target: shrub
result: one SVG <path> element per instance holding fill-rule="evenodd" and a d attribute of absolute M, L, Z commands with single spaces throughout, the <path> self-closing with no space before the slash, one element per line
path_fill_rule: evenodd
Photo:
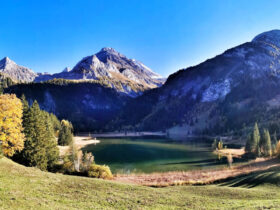
<path fill-rule="evenodd" d="M 63 166 L 62 169 L 63 167 L 63 172 L 69 174 L 70 174 L 74 172 L 75 172 L 74 163 L 67 159 L 68 160 L 64 160 Z"/>
<path fill-rule="evenodd" d="M 79 162 L 78 161 L 78 150 L 74 142 L 72 141 L 70 145 L 68 150 L 64 156 L 63 163 L 63 169 L 64 173 L 66 173 L 70 174 L 79 171 L 75 169 L 75 163 Z"/>
<path fill-rule="evenodd" d="M 223 141 L 221 139 L 218 143 L 218 150 L 224 149 L 223 148 Z"/>
<path fill-rule="evenodd" d="M 113 176 L 109 167 L 105 165 L 101 166 L 102 165 L 92 164 L 89 168 L 88 172 L 88 176 L 90 177 L 106 179 L 112 179 L 113 177 Z"/>
<path fill-rule="evenodd" d="M 83 172 L 87 173 L 91 165 L 94 164 L 94 155 L 93 157 L 92 153 L 88 153 L 87 152 L 83 153 L 82 158 L 82 160 L 80 166 L 80 171 Z"/>
<path fill-rule="evenodd" d="M 276 146 L 276 154 L 280 159 L 280 142 L 279 140 Z"/>

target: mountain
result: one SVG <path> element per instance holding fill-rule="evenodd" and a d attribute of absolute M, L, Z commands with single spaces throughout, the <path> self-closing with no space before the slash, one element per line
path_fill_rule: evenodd
<path fill-rule="evenodd" d="M 256 121 L 267 126 L 274 126 L 280 115 L 280 30 L 273 30 L 261 34 L 257 36 L 251 41 L 228 50 L 221 54 L 198 65 L 181 70 L 169 76 L 166 82 L 162 87 L 145 92 L 143 95 L 128 103 L 120 115 L 115 122 L 117 125 L 130 126 L 136 127 L 143 130 L 160 130 L 169 129 L 170 132 L 188 134 L 229 133 L 233 134 L 245 129 Z M 133 110 L 139 110 L 137 113 Z"/>
<path fill-rule="evenodd" d="M 116 51 L 112 48 L 103 48 L 98 53 L 84 58 L 76 64 L 72 70 L 68 69 L 64 70 L 60 73 L 55 74 L 51 75 L 49 74 L 40 74 L 34 81 L 39 82 L 44 81 L 56 78 L 61 78 L 71 80 L 85 81 L 88 80 L 101 80 L 106 82 L 113 88 L 118 91 L 129 95 L 134 97 L 140 94 L 144 91 L 148 89 L 155 88 L 160 86 L 164 83 L 164 79 L 159 75 L 155 73 L 150 69 L 140 62 L 133 59 L 129 59 L 125 56 Z"/>
<path fill-rule="evenodd" d="M 20 82 L 32 82 L 35 78 L 38 75 L 31 70 L 31 69 L 21 66 L 18 65 L 13 61 L 7 57 L 6 57 L 1 60 L 0 61 L 0 72 L 1 74 L 11 78 L 12 80 Z"/>
<path fill-rule="evenodd" d="M 13 93 L 20 97 L 24 94 L 30 106 L 36 99 L 42 109 L 55 114 L 61 119 L 67 119 L 71 121 L 75 127 L 75 131 L 90 131 L 94 130 L 96 131 L 105 130 L 108 123 L 109 122 L 116 117 L 120 110 L 124 105 L 131 98 L 127 95 L 119 93 L 110 87 L 100 83 L 97 81 L 89 81 L 77 82 L 61 79 L 55 79 L 51 81 L 36 83 L 22 83 L 11 85 L 4 89 L 4 93 Z"/>
<path fill-rule="evenodd" d="M 83 59 L 70 71 L 64 71 L 56 75 L 41 74 L 36 78 L 63 78 L 72 80 L 57 79 L 52 81 L 39 83 L 11 85 L 3 91 L 10 93 L 24 94 L 30 102 L 38 100 L 42 108 L 55 113 L 61 118 L 66 118 L 74 122 L 75 127 L 77 126 L 79 130 L 114 130 L 119 129 L 156 130 L 166 130 L 170 133 L 193 134 L 205 134 L 214 135 L 218 134 L 239 135 L 246 134 L 248 129 L 257 121 L 261 126 L 274 128 L 269 130 L 280 132 L 280 68 L 280 30 L 273 30 L 258 35 L 251 41 L 230 49 L 221 54 L 198 65 L 180 70 L 169 76 L 164 85 L 160 86 L 161 81 L 159 76 L 137 61 L 127 58 L 111 48 L 104 48 L 96 54 Z"/>
<path fill-rule="evenodd" d="M 62 72 L 70 72 L 71 70 L 71 68 L 70 67 L 66 67 Z"/>
<path fill-rule="evenodd" d="M 142 94 L 146 90 L 160 86 L 165 82 L 163 78 L 138 61 L 130 59 L 110 48 L 103 48 L 101 51 L 94 55 L 86 57 L 76 64 L 73 69 L 65 68 L 62 72 L 55 74 L 43 73 L 33 74 L 29 77 L 31 71 L 25 68 L 17 66 L 14 62 L 6 59 L 5 65 L 7 70 L 10 70 L 9 76 L 18 75 L 22 75 L 16 81 L 35 81 L 26 85 L 21 83 L 11 85 L 7 84 L 3 85 L 5 93 L 15 93 L 19 98 L 23 93 L 31 105 L 36 99 L 41 108 L 47 111 L 55 114 L 61 119 L 67 119 L 72 122 L 77 131 L 104 130 L 108 130 L 107 124 L 115 118 L 125 104 L 132 98 Z"/>

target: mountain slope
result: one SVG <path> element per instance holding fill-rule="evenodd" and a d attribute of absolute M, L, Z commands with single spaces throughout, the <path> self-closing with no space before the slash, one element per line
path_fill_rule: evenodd
<path fill-rule="evenodd" d="M 68 70 L 63 72 L 51 75 L 49 74 L 41 74 L 36 78 L 36 82 L 49 80 L 55 78 L 60 78 L 72 80 L 102 80 L 108 82 L 108 84 L 119 92 L 122 92 L 131 96 L 136 96 L 140 94 L 145 90 L 157 87 L 162 85 L 164 81 L 162 77 L 154 72 L 150 69 L 140 62 L 132 59 L 129 59 L 123 55 L 119 53 L 112 48 L 102 48 L 101 51 L 91 56 L 86 57 L 79 61 L 71 71 Z"/>
<path fill-rule="evenodd" d="M 73 123 L 76 132 L 81 131 L 90 131 L 94 130 L 97 131 L 106 129 L 106 124 L 115 117 L 120 110 L 130 97 L 119 93 L 105 84 L 102 84 L 97 81 L 80 82 L 76 82 L 59 79 L 60 80 L 54 80 L 47 82 L 24 84 L 17 84 L 4 89 L 4 93 L 14 93 L 19 97 L 21 97 L 23 93 L 31 105 L 35 99 L 37 100 L 41 108 L 47 111 L 55 114 L 61 119 L 68 119 Z"/>
<path fill-rule="evenodd" d="M 233 131 L 237 131 L 257 121 L 265 123 L 275 122 L 280 106 L 280 39 L 280 30 L 273 30 L 256 36 L 253 40 L 231 49 L 223 53 L 196 66 L 181 70 L 169 76 L 165 84 L 161 87 L 155 90 L 148 91 L 134 101 L 127 105 L 118 121 L 126 125 L 131 125 L 144 129 L 160 130 L 174 127 L 186 134 L 201 133 L 223 133 Z M 141 110 L 141 113 L 133 113 L 132 109 Z"/>
<path fill-rule="evenodd" d="M 32 71 L 32 70 L 22 66 L 17 65 L 14 61 L 11 60 L 7 57 L 6 57 L 1 60 L 0 61 L 0 72 L 1 74 L 11 78 L 12 80 L 20 82 L 32 82 L 35 78 L 38 75 Z"/>

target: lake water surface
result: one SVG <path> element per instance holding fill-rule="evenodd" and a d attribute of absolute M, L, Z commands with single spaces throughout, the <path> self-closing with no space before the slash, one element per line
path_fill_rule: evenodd
<path fill-rule="evenodd" d="M 197 169 L 212 167 L 218 165 L 225 165 L 227 161 L 219 161 L 216 155 L 213 154 L 211 150 L 211 144 L 197 140 L 195 141 L 175 141 L 163 138 L 156 139 L 142 138 L 120 138 L 102 139 L 101 137 L 101 142 L 95 145 L 90 145 L 83 149 L 86 151 L 92 152 L 95 158 L 95 162 L 98 164 L 104 164 L 109 165 L 113 173 L 149 173 L 156 172 L 177 171 Z"/>

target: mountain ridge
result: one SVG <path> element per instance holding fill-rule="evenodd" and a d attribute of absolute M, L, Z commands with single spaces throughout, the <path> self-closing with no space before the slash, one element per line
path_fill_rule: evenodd
<path fill-rule="evenodd" d="M 53 74 L 40 74 L 34 81 L 39 82 L 44 81 L 56 78 L 60 78 L 72 80 L 105 80 L 114 88 L 119 92 L 122 92 L 134 97 L 140 94 L 145 90 L 158 87 L 162 85 L 164 81 L 164 78 L 157 74 L 140 62 L 133 59 L 128 58 L 114 49 L 112 48 L 102 48 L 99 52 L 93 55 L 87 56 L 82 59 L 74 66 L 72 70 L 68 71 L 64 71 L 59 73 Z"/>
<path fill-rule="evenodd" d="M 41 82 L 54 79 L 62 79 L 83 81 L 94 80 L 104 81 L 117 91 L 128 95 L 132 97 L 135 97 L 143 93 L 145 90 L 158 87 L 164 83 L 165 79 L 158 74 L 155 73 L 149 68 L 142 63 L 134 59 L 130 59 L 115 50 L 115 49 L 106 47 L 101 49 L 99 52 L 93 55 L 84 57 L 71 70 L 68 66 L 61 72 L 52 74 L 46 73 L 36 73 L 25 67 L 17 65 L 16 63 L 7 57 L 3 58 L 0 62 L 0 73 L 1 73 L 10 77 L 15 81 L 20 82 Z"/>
<path fill-rule="evenodd" d="M 279 30 L 273 30 L 257 35 L 251 42 L 247 42 L 227 50 L 223 53 L 207 60 L 197 65 L 180 70 L 170 75 L 165 83 L 162 87 L 148 91 L 127 105 L 116 123 L 121 123 L 125 126 L 135 127 L 141 130 L 162 130 L 174 128 L 178 132 L 182 132 L 186 134 L 217 133 L 236 132 L 247 125 L 252 125 L 257 121 L 268 124 L 279 120 L 275 117 L 280 111 L 280 101 L 279 97 L 280 79 L 280 49 L 279 45 L 280 35 Z M 132 109 L 142 110 L 141 113 L 133 113 Z M 275 110 L 275 116 L 271 114 L 271 110 Z"/>

